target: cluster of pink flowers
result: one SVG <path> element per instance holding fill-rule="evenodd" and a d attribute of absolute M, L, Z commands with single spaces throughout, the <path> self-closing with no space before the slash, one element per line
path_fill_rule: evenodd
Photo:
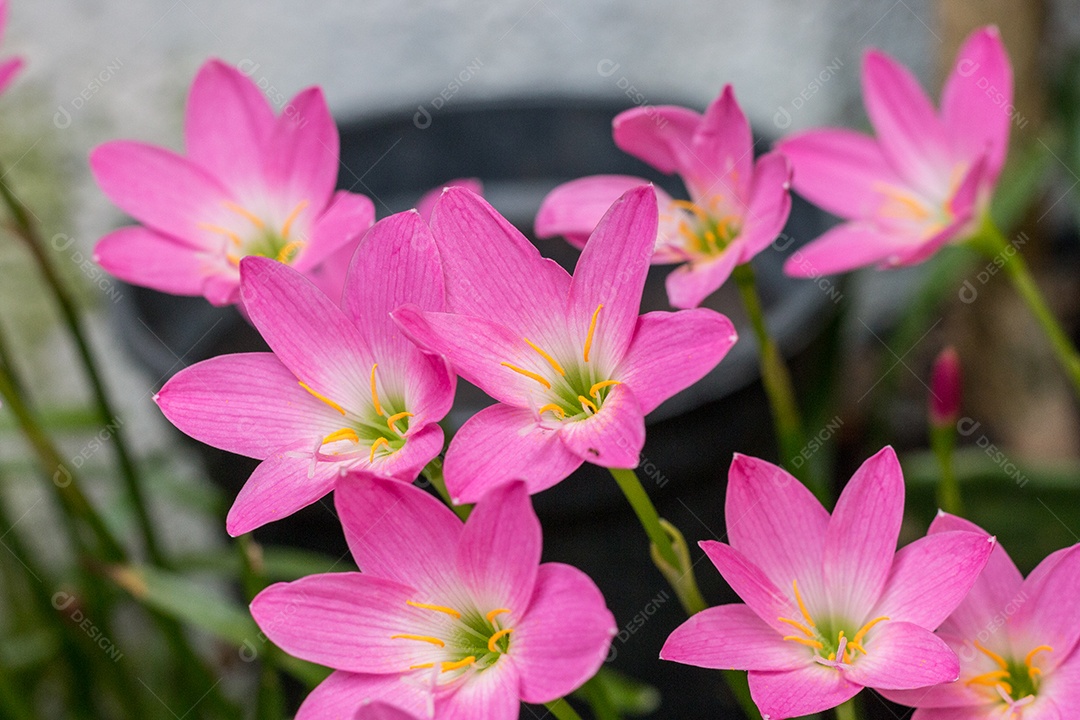
<path fill-rule="evenodd" d="M 517 719 L 521 702 L 550 703 L 577 689 L 601 668 L 617 626 L 594 582 L 572 566 L 540 562 L 542 537 L 529 496 L 553 486 L 586 462 L 618 470 L 636 467 L 644 441 L 646 414 L 714 369 L 738 338 L 728 318 L 698 305 L 778 236 L 791 208 L 790 187 L 848 220 L 802 250 L 794 275 L 923 261 L 943 244 L 966 236 L 985 212 L 1005 155 L 1009 120 L 958 66 L 946 84 L 940 118 L 908 71 L 883 54 L 871 51 L 864 62 L 864 91 L 877 139 L 846 130 L 816 130 L 791 137 L 755 160 L 750 126 L 729 85 L 702 115 L 678 106 L 631 110 L 614 118 L 614 140 L 624 150 L 685 182 L 689 200 L 674 199 L 638 178 L 602 175 L 555 188 L 539 209 L 537 233 L 563 236 L 583 249 L 573 275 L 547 259 L 464 180 L 376 223 L 368 197 L 336 191 L 339 137 L 319 88 L 306 89 L 289 102 L 296 112 L 279 117 L 249 78 L 218 60 L 205 64 L 194 81 L 185 119 L 185 155 L 134 142 L 109 142 L 91 153 L 91 167 L 105 195 L 141 223 L 102 237 L 95 254 L 102 267 L 126 281 L 239 307 L 273 351 L 217 357 L 180 371 L 155 396 L 164 415 L 182 431 L 209 445 L 262 460 L 228 512 L 227 531 L 236 536 L 289 515 L 331 493 L 359 573 L 324 574 L 271 586 L 255 597 L 250 610 L 266 635 L 286 652 L 336 670 L 304 703 L 298 718 Z M 867 686 L 918 709 L 915 718 L 1056 718 L 1080 701 L 1079 613 L 1057 599 L 1080 592 L 1080 547 L 1052 555 L 1025 581 L 988 534 L 963 520 L 942 514 L 927 536 L 897 551 L 905 487 L 896 456 L 888 447 L 869 459 L 848 483 L 831 515 L 794 476 L 764 461 L 737 455 L 727 482 L 727 543 L 704 541 L 702 550 L 745 603 L 710 607 L 673 631 L 662 652 L 664 660 L 748 672 L 753 700 L 767 719 L 787 718 L 834 708 Z M 442 420 L 451 408 L 459 375 L 498 401 L 467 420 L 445 448 L 445 486 L 454 504 L 476 503 L 467 522 L 412 482 L 444 452 Z M 1009 63 L 995 28 L 977 30 L 960 51 L 964 69 L 974 64 L 1000 88 L 1011 88 Z M 666 283 L 673 312 L 639 313 L 646 276 L 651 263 L 678 263 Z M 1006 626 L 983 636 L 995 613 L 1020 591 L 1028 600 Z"/>

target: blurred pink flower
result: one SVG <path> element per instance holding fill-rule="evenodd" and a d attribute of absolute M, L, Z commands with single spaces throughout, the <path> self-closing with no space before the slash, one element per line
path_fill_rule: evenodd
<path fill-rule="evenodd" d="M 18 74 L 22 69 L 25 63 L 23 57 L 15 57 L 0 61 L 0 93 L 6 90 L 12 83 Z M 7 0 L 0 0 L 0 39 L 4 36 L 6 31 L 9 14 L 9 4 Z"/>
<path fill-rule="evenodd" d="M 937 427 L 945 427 L 954 424 L 959 416 L 962 397 L 962 381 L 960 360 L 957 351 L 951 346 L 944 349 L 937 357 L 932 367 L 929 404 L 929 415 L 931 424 Z"/>

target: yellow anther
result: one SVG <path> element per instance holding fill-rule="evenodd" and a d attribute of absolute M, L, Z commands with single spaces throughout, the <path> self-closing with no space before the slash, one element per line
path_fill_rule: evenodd
<path fill-rule="evenodd" d="M 603 308 L 603 304 L 599 304 L 593 314 L 591 319 L 583 351 L 584 362 L 589 362 L 589 356 L 600 310 Z"/>
<path fill-rule="evenodd" d="M 793 588 L 795 597 L 800 611 L 808 626 L 812 628 L 816 628 L 816 624 L 810 615 L 801 597 L 797 584 L 797 580 L 793 580 Z"/>
<path fill-rule="evenodd" d="M 461 613 L 449 607 L 423 603 L 416 602 L 409 600 L 405 604 L 416 608 L 425 609 L 446 614 L 456 619 L 461 619 Z"/>
<path fill-rule="evenodd" d="M 379 416 L 386 416 L 380 404 L 376 384 L 376 377 L 377 363 L 375 363 L 371 369 L 370 382 L 370 387 L 374 409 Z"/>
<path fill-rule="evenodd" d="M 489 623 L 493 623 L 495 618 L 499 615 L 511 612 L 509 608 L 499 608 L 488 612 L 485 616 Z"/>
<path fill-rule="evenodd" d="M 300 386 L 317 399 L 325 403 L 343 415 L 347 412 L 337 403 L 313 389 L 303 381 L 298 381 Z"/>
<path fill-rule="evenodd" d="M 297 240 L 287 243 L 278 253 L 275 259 L 280 263 L 286 264 L 292 261 L 294 254 L 306 245 L 305 242 Z"/>
<path fill-rule="evenodd" d="M 240 205 L 229 201 L 221 203 L 225 208 L 240 215 L 248 220 L 259 229 L 265 229 L 265 222 L 258 216 Z"/>
<path fill-rule="evenodd" d="M 1026 656 L 1024 661 L 1026 666 L 1030 669 L 1037 669 L 1032 667 L 1032 662 L 1035 655 L 1041 652 L 1049 652 L 1053 651 L 1053 647 L 1046 645 L 1040 645 L 1029 652 Z"/>
<path fill-rule="evenodd" d="M 429 669 L 434 667 L 434 663 L 425 663 L 414 665 L 409 666 L 409 669 Z"/>
<path fill-rule="evenodd" d="M 538 382 L 544 386 L 546 390 L 551 388 L 551 383 L 545 378 L 537 373 L 521 368 L 507 362 L 502 362 L 501 365 L 513 371 Z"/>
<path fill-rule="evenodd" d="M 242 239 L 237 233 L 217 225 L 206 223 L 200 223 L 198 227 L 207 231 L 223 235 L 232 241 L 235 245 L 240 246 L 243 244 Z"/>
<path fill-rule="evenodd" d="M 591 410 L 591 414 L 596 414 L 598 410 L 597 406 L 591 401 L 587 398 L 579 394 L 578 399 L 581 404 L 582 408 L 587 411 Z"/>
<path fill-rule="evenodd" d="M 882 214 L 888 217 L 903 219 L 925 220 L 930 217 L 931 213 L 924 202 L 912 194 L 894 186 L 879 182 L 874 188 L 893 203 L 882 208 Z"/>
<path fill-rule="evenodd" d="M 370 449 L 369 462 L 373 463 L 374 461 L 376 452 L 379 448 L 384 446 L 389 447 L 389 441 L 384 437 L 378 437 L 372 444 Z"/>
<path fill-rule="evenodd" d="M 234 266 L 238 267 L 241 261 L 242 256 L 230 253 L 226 253 L 225 258 L 226 256 L 227 261 Z"/>
<path fill-rule="evenodd" d="M 293 210 L 284 222 L 281 233 L 283 238 L 288 238 L 292 225 L 302 211 L 310 204 L 308 200 L 302 200 Z"/>
<path fill-rule="evenodd" d="M 459 661 L 453 662 L 443 662 L 441 668 L 441 672 L 448 672 L 470 666 L 476 662 L 475 656 L 469 656 Z"/>
<path fill-rule="evenodd" d="M 780 617 L 778 617 L 777 620 L 792 626 L 807 636 L 812 638 L 815 637 L 815 633 L 803 624 L 791 619 Z"/>
<path fill-rule="evenodd" d="M 1009 677 L 1010 674 L 1008 670 L 996 670 L 975 676 L 966 681 L 965 685 L 983 685 L 992 687 L 998 684 L 1000 680 Z"/>
<path fill-rule="evenodd" d="M 597 398 L 600 390 L 604 388 L 621 384 L 621 381 L 611 380 L 605 380 L 594 384 L 590 387 L 589 394 L 592 397 Z"/>
<path fill-rule="evenodd" d="M 487 646 L 491 653 L 500 652 L 496 646 L 497 641 L 513 632 L 513 628 L 507 628 L 498 631 L 489 638 Z"/>
<path fill-rule="evenodd" d="M 566 414 L 562 407 L 554 403 L 550 403 L 539 408 L 538 415 L 548 411 L 553 412 L 560 420 L 565 418 Z"/>
<path fill-rule="evenodd" d="M 445 642 L 435 637 L 409 634 L 395 634 L 397 635 L 392 635 L 390 639 L 405 639 L 426 642 L 437 646 L 438 647 L 445 647 Z"/>
<path fill-rule="evenodd" d="M 326 444 L 342 440 L 348 440 L 354 443 L 359 443 L 359 437 L 353 429 L 349 428 L 342 428 L 322 438 L 322 444 Z"/>
<path fill-rule="evenodd" d="M 549 363 L 552 367 L 561 377 L 566 375 L 565 371 L 559 363 L 550 355 L 527 338 L 523 338 L 524 341 L 545 360 Z"/>
<path fill-rule="evenodd" d="M 865 654 L 867 654 L 861 643 L 866 634 L 878 623 L 890 620 L 885 616 L 880 616 L 870 621 L 861 627 L 849 643 L 850 646 Z"/>
<path fill-rule="evenodd" d="M 988 656 L 1003 670 L 1008 670 L 1008 664 L 1004 657 L 988 649 L 977 640 L 974 640 L 974 647 Z"/>
<path fill-rule="evenodd" d="M 820 650 L 824 648 L 823 643 L 817 640 L 806 638 L 799 636 L 792 635 L 783 637 L 783 640 L 791 641 L 811 647 Z"/>
<path fill-rule="evenodd" d="M 673 204 L 677 207 L 687 210 L 693 214 L 699 221 L 706 222 L 709 220 L 708 214 L 696 204 L 692 202 L 684 200 L 674 200 Z"/>
<path fill-rule="evenodd" d="M 396 422 L 402 419 L 413 416 L 413 414 L 407 411 L 404 411 L 394 414 L 387 418 L 387 425 L 391 431 L 400 434 L 396 426 Z"/>

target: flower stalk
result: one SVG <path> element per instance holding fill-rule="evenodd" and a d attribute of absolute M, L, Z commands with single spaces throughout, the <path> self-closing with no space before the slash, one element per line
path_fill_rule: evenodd
<path fill-rule="evenodd" d="M 544 704 L 546 709 L 559 720 L 581 720 L 580 716 L 570 705 L 566 700 L 561 698 Z"/>

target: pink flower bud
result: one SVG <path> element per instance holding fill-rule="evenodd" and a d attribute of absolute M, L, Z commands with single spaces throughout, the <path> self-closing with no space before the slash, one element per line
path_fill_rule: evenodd
<path fill-rule="evenodd" d="M 962 382 L 960 362 L 956 350 L 951 346 L 945 348 L 935 360 L 931 374 L 929 405 L 929 415 L 931 424 L 936 427 L 948 426 L 954 423 L 959 415 L 962 393 Z"/>

